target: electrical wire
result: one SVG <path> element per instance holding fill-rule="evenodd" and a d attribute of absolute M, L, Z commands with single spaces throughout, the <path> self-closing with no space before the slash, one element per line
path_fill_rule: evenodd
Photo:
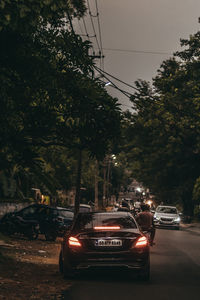
<path fill-rule="evenodd" d="M 110 79 L 111 78 L 106 77 L 105 74 L 106 74 L 112 78 L 127 86 L 132 88 L 137 91 L 144 96 L 146 96 L 145 92 L 144 94 L 143 94 L 140 89 L 137 88 L 129 84 L 128 84 L 125 82 L 110 74 L 102 70 L 95 66 L 94 68 L 103 76 L 110 82 L 112 83 L 111 87 L 113 84 L 115 88 L 122 92 L 122 91 L 126 93 L 130 95 L 129 97 L 129 99 L 131 95 L 134 95 L 128 92 L 123 91 L 125 90 L 122 90 L 119 88 L 114 84 L 113 83 Z M 155 99 L 151 96 L 149 94 L 149 98 L 152 102 L 152 100 L 154 101 Z M 128 97 L 127 94 L 126 96 Z"/>
<path fill-rule="evenodd" d="M 94 31 L 94 36 L 96 40 L 97 47 L 98 47 L 100 63 L 100 68 L 104 68 L 104 62 L 103 58 L 104 58 L 102 47 L 102 43 L 101 32 L 100 25 L 99 14 L 97 2 L 96 0 L 96 14 L 94 14 L 92 13 L 90 4 L 89 0 L 87 0 L 87 4 L 89 13 L 90 19 L 92 25 L 93 33 Z M 95 24 L 93 20 L 94 18 L 98 18 L 97 19 L 98 28 L 99 40 L 98 39 L 96 31 Z"/>
<path fill-rule="evenodd" d="M 93 16 L 90 8 L 89 0 L 87 0 L 88 8 L 91 22 L 94 33 L 94 36 L 96 40 L 97 46 L 99 50 L 100 53 L 101 51 L 101 50 L 99 42 L 97 38 L 96 32 L 93 20 L 94 17 L 97 17 L 95 16 Z"/>
<path fill-rule="evenodd" d="M 98 5 L 97 0 L 95 0 L 96 8 L 96 12 L 98 24 L 99 37 L 100 41 L 100 44 L 102 56 L 101 60 L 102 58 L 102 66 L 101 66 L 104 71 L 104 58 L 103 49 L 102 42 L 101 27 L 99 13 Z"/>
<path fill-rule="evenodd" d="M 95 66 L 95 68 L 96 70 L 104 73 L 114 79 L 120 82 L 120 83 L 124 83 L 123 84 L 136 90 L 139 91 L 139 89 L 121 80 L 114 76 Z"/>
<path fill-rule="evenodd" d="M 172 55 L 173 53 L 166 52 L 152 51 L 135 50 L 127 49 L 122 49 L 108 48 L 104 48 L 102 49 L 108 51 L 123 52 L 136 53 L 147 54 L 162 55 Z"/>
<path fill-rule="evenodd" d="M 101 71 L 97 70 L 101 75 L 103 77 L 108 80 L 111 84 L 110 86 L 116 89 L 126 96 L 129 100 L 130 98 L 132 95 L 132 94 L 128 92 L 123 90 L 120 88 L 103 73 Z M 106 83 L 100 80 L 102 82 L 105 84 Z"/>

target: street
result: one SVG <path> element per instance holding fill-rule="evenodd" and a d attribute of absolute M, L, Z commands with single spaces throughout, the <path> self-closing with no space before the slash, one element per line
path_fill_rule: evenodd
<path fill-rule="evenodd" d="M 64 299 L 73 300 L 102 300 L 113 299 L 117 300 L 142 299 L 166 300 L 189 299 L 199 299 L 200 289 L 199 279 L 200 275 L 200 254 L 199 250 L 200 242 L 200 234 L 183 230 L 178 231 L 169 229 L 157 229 L 155 240 L 156 245 L 151 248 L 151 281 L 147 283 L 139 281 L 137 278 L 126 272 L 117 272 L 95 273 L 83 274 L 75 280 L 70 289 L 66 290 Z"/>

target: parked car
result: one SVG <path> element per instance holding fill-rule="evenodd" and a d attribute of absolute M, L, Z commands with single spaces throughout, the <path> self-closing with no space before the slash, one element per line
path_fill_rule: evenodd
<path fill-rule="evenodd" d="M 176 207 L 174 206 L 167 206 L 161 205 L 157 207 L 154 216 L 154 222 L 155 226 L 164 227 L 172 227 L 176 229 L 179 229 L 180 227 L 180 222 L 181 220 L 180 215 Z"/>
<path fill-rule="evenodd" d="M 32 204 L 16 212 L 12 213 L 12 221 L 16 220 L 19 218 L 23 219 L 24 224 L 28 224 L 31 222 L 37 223 L 39 226 L 39 232 L 45 235 L 46 240 L 55 240 L 57 236 L 62 236 L 66 230 L 72 223 L 73 218 L 74 214 L 71 210 L 65 208 L 57 207 L 51 207 L 46 205 L 40 204 Z M 4 215 L 4 220 L 6 220 L 9 214 Z M 6 221 L 5 224 L 6 227 Z"/>
<path fill-rule="evenodd" d="M 53 241 L 58 237 L 62 237 L 67 229 L 71 226 L 73 219 L 74 213 L 69 209 L 64 208 L 60 207 L 46 207 L 40 214 L 40 222 L 39 220 L 40 227 L 40 232 L 44 234 L 46 239 L 46 240 Z"/>
<path fill-rule="evenodd" d="M 37 221 L 35 220 L 25 220 L 20 214 L 12 213 L 8 213 L 2 217 L 0 221 L 0 232 L 7 235 L 22 235 L 26 237 L 31 240 L 37 239 L 39 232 L 39 225 Z"/>
<path fill-rule="evenodd" d="M 93 207 L 87 204 L 80 204 L 79 211 L 80 212 L 92 212 L 93 209 L 91 208 Z M 73 211 L 74 211 L 74 205 L 70 205 L 69 208 L 70 209 Z"/>
<path fill-rule="evenodd" d="M 91 212 L 89 213 L 79 213 L 74 226 L 65 234 L 61 247 L 59 259 L 59 268 L 64 277 L 69 277 L 73 276 L 78 272 L 82 270 L 103 268 L 104 269 L 110 268 L 115 269 L 120 268 L 130 269 L 137 272 L 141 279 L 148 280 L 150 276 L 149 244 L 147 239 L 140 230 L 133 216 L 128 212 Z"/>

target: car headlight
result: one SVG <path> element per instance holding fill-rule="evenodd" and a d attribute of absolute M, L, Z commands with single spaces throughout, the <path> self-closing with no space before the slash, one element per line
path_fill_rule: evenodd
<path fill-rule="evenodd" d="M 160 217 L 158 216 L 154 216 L 154 220 L 160 220 Z"/>
<path fill-rule="evenodd" d="M 174 221 L 176 222 L 180 222 L 180 220 L 181 220 L 179 216 L 175 218 Z"/>

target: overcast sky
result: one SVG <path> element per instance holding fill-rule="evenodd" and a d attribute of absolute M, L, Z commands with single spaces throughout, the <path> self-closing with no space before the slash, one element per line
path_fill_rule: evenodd
<path fill-rule="evenodd" d="M 104 70 L 118 78 L 132 85 L 139 78 L 150 81 L 156 74 L 156 72 L 163 60 L 169 58 L 172 53 L 180 49 L 180 38 L 188 38 L 190 34 L 196 33 L 200 27 L 198 20 L 200 16 L 200 0 L 97 0 L 101 32 L 103 51 L 105 56 L 104 61 Z M 116 91 L 111 87 L 107 87 L 108 91 L 114 96 L 118 97 L 119 102 L 123 104 L 123 110 L 128 109 L 131 104 L 129 100 L 122 94 Z M 93 34 L 93 27 L 90 17 L 84 19 L 89 36 Z M 131 50 L 151 52 L 163 52 L 168 54 L 139 53 L 122 51 L 106 50 L 107 49 L 114 49 Z M 92 14 L 95 15 L 96 9 L 95 0 L 88 0 Z M 85 28 L 82 20 L 77 27 L 78 34 L 83 32 Z M 94 17 L 93 21 L 95 29 L 98 36 L 98 19 Z M 121 85 L 115 81 L 119 87 L 127 91 L 132 92 L 133 90 L 123 85 Z M 91 38 L 95 48 L 97 47 L 95 38 Z M 99 63 L 97 59 L 97 67 Z"/>

